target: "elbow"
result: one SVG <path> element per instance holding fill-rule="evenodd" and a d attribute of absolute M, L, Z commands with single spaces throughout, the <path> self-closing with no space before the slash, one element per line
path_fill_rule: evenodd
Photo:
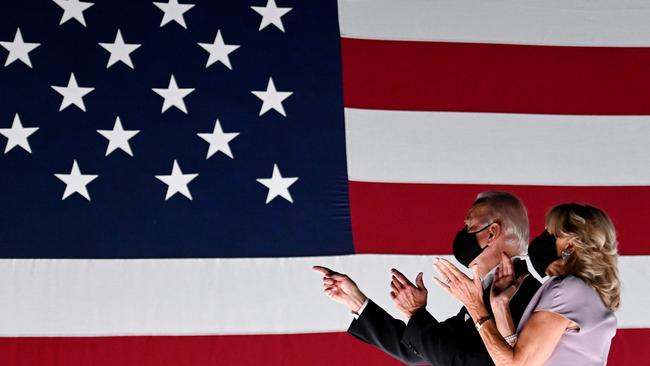
<path fill-rule="evenodd" d="M 495 366 L 528 366 L 528 365 L 525 361 L 518 358 L 515 355 L 514 349 L 510 352 L 508 352 L 497 359 L 494 359 Z"/>

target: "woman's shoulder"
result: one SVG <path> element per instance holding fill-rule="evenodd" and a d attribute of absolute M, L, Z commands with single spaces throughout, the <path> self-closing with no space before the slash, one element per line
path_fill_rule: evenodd
<path fill-rule="evenodd" d="M 578 277 L 573 275 L 568 275 L 564 276 L 550 276 L 548 280 L 549 284 L 549 287 L 558 290 L 565 290 L 580 291 L 591 288 L 585 281 Z"/>
<path fill-rule="evenodd" d="M 546 286 L 534 311 L 546 310 L 554 312 L 574 322 L 580 328 L 584 330 L 605 326 L 615 329 L 616 325 L 616 319 L 613 313 L 607 309 L 596 291 L 580 278 L 575 276 L 555 276 L 547 279 Z"/>
<path fill-rule="evenodd" d="M 566 309 L 564 310 L 579 308 L 589 304 L 598 303 L 602 303 L 596 291 L 583 280 L 575 276 L 569 275 L 567 276 L 552 276 L 547 279 L 540 301 L 540 306 L 552 309 Z"/>

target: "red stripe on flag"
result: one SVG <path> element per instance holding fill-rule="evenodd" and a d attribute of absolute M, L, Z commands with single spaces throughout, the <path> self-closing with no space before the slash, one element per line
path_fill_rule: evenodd
<path fill-rule="evenodd" d="M 36 337 L 0 338 L 0 364 L 6 366 L 62 365 L 125 366 L 183 366 L 206 365 L 300 365 L 329 366 L 334 364 L 339 366 L 352 365 L 397 366 L 401 363 L 370 346 L 363 343 L 344 333 L 318 333 L 314 334 L 271 335 L 201 336 L 131 336 L 109 337 Z M 650 359 L 650 329 L 619 329 L 613 343 L 609 359 L 609 365 L 627 365 Z"/>
<path fill-rule="evenodd" d="M 0 338 L 0 365 L 8 366 L 63 365 L 124 366 L 172 366 L 225 365 L 253 366 L 266 365 L 312 365 L 316 366 L 345 365 L 401 365 L 397 361 L 344 333 L 318 333 L 314 334 L 207 336 L 128 336 L 106 337 L 36 337 Z"/>
<path fill-rule="evenodd" d="M 650 114 L 650 67 L 650 48 L 632 47 L 577 47 L 402 41 L 369 40 L 342 38 L 343 85 L 345 106 L 355 108 L 405 110 L 488 112 L 560 114 L 608 114 L 623 115 Z"/>
<path fill-rule="evenodd" d="M 524 203 L 528 210 L 532 238 L 543 230 L 545 213 L 554 205 L 567 202 L 589 203 L 606 211 L 613 220 L 619 235 L 619 253 L 623 255 L 650 255 L 650 239 L 647 234 L 650 217 L 650 187 L 575 187 L 541 186 L 419 184 L 351 182 L 349 186 L 354 245 L 356 253 L 437 254 L 451 254 L 451 244 L 458 229 L 462 228 L 466 212 L 479 192 L 487 190 L 504 190 L 516 194 Z"/>
<path fill-rule="evenodd" d="M 650 363 L 650 339 L 650 329 L 643 328 L 641 329 L 618 329 L 613 341 L 608 359 L 608 365 L 616 366 L 617 365 L 641 365 Z"/>

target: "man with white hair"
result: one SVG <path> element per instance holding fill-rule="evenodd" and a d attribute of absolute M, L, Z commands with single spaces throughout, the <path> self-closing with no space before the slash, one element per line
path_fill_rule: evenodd
<path fill-rule="evenodd" d="M 426 310 L 427 292 L 420 272 L 417 276 L 414 284 L 396 269 L 392 269 L 391 296 L 395 305 L 408 319 L 407 323 L 394 318 L 362 293 L 354 281 L 345 275 L 320 266 L 315 266 L 314 270 L 323 273 L 324 291 L 331 299 L 348 307 L 355 316 L 347 331 L 357 338 L 378 348 L 407 364 L 458 365 L 494 365 L 477 331 L 481 324 L 474 323 L 464 306 L 455 316 L 443 321 L 438 321 Z M 460 263 L 472 269 L 483 281 L 485 303 L 488 304 L 493 271 L 499 263 L 503 253 L 515 258 L 514 265 L 515 271 L 505 280 L 495 285 L 495 291 L 504 291 L 522 274 L 528 273 L 526 262 L 516 258 L 527 253 L 529 227 L 526 209 L 517 197 L 507 192 L 488 191 L 480 193 L 468 211 L 464 221 L 465 225 L 456 235 L 453 244 L 453 254 Z M 541 284 L 532 276 L 527 276 L 509 304 L 515 328 L 529 302 Z M 493 312 L 487 305 L 491 317 Z"/>

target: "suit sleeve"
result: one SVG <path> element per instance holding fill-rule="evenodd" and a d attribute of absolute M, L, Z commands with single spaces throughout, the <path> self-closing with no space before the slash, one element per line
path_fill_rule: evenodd
<path fill-rule="evenodd" d="M 415 350 L 410 348 L 401 342 L 402 336 L 406 326 L 404 322 L 394 318 L 388 313 L 371 300 L 369 300 L 368 304 L 358 318 L 353 320 L 348 329 L 350 334 L 364 342 L 374 346 L 387 353 L 402 362 L 408 364 L 424 364 L 427 362 L 421 358 Z"/>
<path fill-rule="evenodd" d="M 438 322 L 426 309 L 421 309 L 412 316 L 407 324 L 403 334 L 402 343 L 419 354 L 422 359 L 435 366 L 450 365 L 494 365 L 471 319 L 466 320 L 467 311 L 463 307 L 458 314 L 442 322 Z"/>

